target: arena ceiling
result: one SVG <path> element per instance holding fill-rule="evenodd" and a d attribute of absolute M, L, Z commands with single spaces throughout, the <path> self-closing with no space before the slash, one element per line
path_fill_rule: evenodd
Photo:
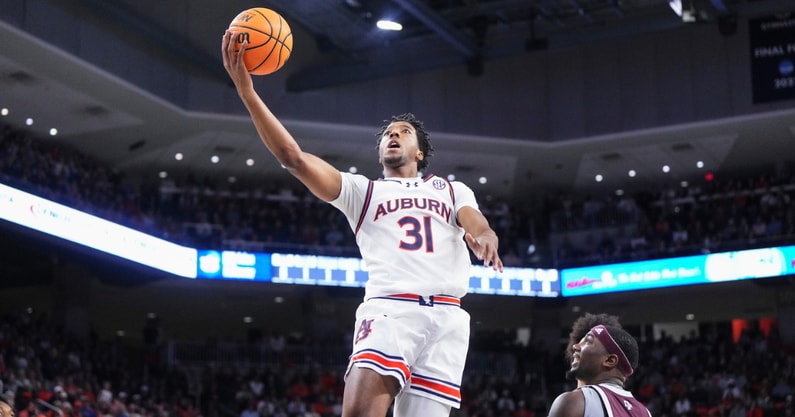
<path fill-rule="evenodd" d="M 124 0 L 43 0 L 18 3 L 7 1 L 10 7 L 25 7 L 24 13 L 32 13 L 43 3 L 80 10 L 105 24 L 142 34 L 177 55 L 189 65 L 206 68 L 208 76 L 226 80 L 218 55 L 219 33 L 201 28 L 226 26 L 230 11 L 266 5 L 283 13 L 294 26 L 312 38 L 318 55 L 305 61 L 284 80 L 287 92 L 303 92 L 441 68 L 462 67 L 476 76 L 485 62 L 519 54 L 662 30 L 684 23 L 672 11 L 667 0 L 271 0 L 254 4 L 245 0 L 172 2 Z M 286 176 L 285 172 L 272 160 L 242 172 L 243 160 L 265 152 L 256 137 L 252 138 L 250 120 L 238 115 L 200 113 L 183 109 L 0 20 L 0 105 L 14 108 L 7 121 L 22 126 L 25 115 L 36 114 L 39 120 L 50 120 L 62 133 L 57 138 L 121 170 L 147 176 L 176 167 L 175 152 L 191 155 L 178 163 L 199 172 L 212 172 L 220 178 Z M 702 160 L 709 166 L 727 169 L 766 165 L 772 155 L 795 155 L 795 110 L 785 109 L 742 117 L 578 139 L 555 144 L 436 133 L 435 146 L 452 150 L 438 153 L 433 164 L 472 184 L 478 175 L 488 177 L 488 193 L 509 197 L 521 181 L 537 187 L 582 188 L 595 187 L 593 172 L 602 172 L 607 177 L 626 177 L 628 166 L 660 167 L 669 164 L 683 179 L 700 174 L 693 161 Z M 285 122 L 307 150 L 330 159 L 340 169 L 357 165 L 364 174 L 378 175 L 372 143 L 373 127 L 346 123 L 319 123 L 309 117 Z M 718 27 L 739 17 L 792 10 L 791 0 L 685 0 L 685 10 L 693 13 L 692 18 Z M 373 20 L 388 15 L 403 21 L 404 30 L 396 34 L 373 31 Z M 192 31 L 174 34 L 171 22 L 190 14 Z M 97 135 L 113 135 L 122 146 L 96 146 Z M 391 55 L 408 54 L 410 65 L 394 65 Z M 210 155 L 225 152 L 223 163 L 210 167 Z M 483 146 L 490 148 L 491 156 L 484 161 Z M 29 129 L 49 129 L 36 124 Z"/>

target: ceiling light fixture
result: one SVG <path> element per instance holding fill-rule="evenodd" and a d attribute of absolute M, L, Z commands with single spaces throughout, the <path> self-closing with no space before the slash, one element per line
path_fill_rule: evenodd
<path fill-rule="evenodd" d="M 376 25 L 379 29 L 383 30 L 392 31 L 401 31 L 403 27 L 399 22 L 394 21 L 386 19 L 381 20 L 377 21 Z"/>
<path fill-rule="evenodd" d="M 683 13 L 683 6 L 681 0 L 669 0 L 669 7 L 673 10 L 676 15 L 681 17 Z"/>

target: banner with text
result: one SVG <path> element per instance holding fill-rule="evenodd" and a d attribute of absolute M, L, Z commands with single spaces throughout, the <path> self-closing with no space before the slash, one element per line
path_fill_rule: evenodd
<path fill-rule="evenodd" d="M 749 34 L 751 53 L 751 65 L 753 96 L 753 103 L 762 103 L 781 100 L 795 99 L 795 12 L 789 12 L 770 16 L 749 19 Z"/>
<path fill-rule="evenodd" d="M 785 246 L 673 258 L 564 269 L 561 272 L 561 292 L 563 296 L 573 296 L 687 285 L 706 284 L 751 279 L 775 277 L 795 274 L 795 246 Z"/>

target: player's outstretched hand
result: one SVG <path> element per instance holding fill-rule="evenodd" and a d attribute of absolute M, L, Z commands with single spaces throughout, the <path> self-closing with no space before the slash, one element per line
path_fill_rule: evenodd
<path fill-rule="evenodd" d="M 503 271 L 503 264 L 498 253 L 498 239 L 495 233 L 485 233 L 476 238 L 469 233 L 466 232 L 465 239 L 469 247 L 476 256 L 478 260 L 483 261 L 483 265 L 487 267 L 491 266 L 493 270 Z"/>
<path fill-rule="evenodd" d="M 235 33 L 227 29 L 222 38 L 221 52 L 224 66 L 238 90 L 242 90 L 253 86 L 251 75 L 247 69 L 243 58 L 248 45 L 246 41 L 242 42 L 239 53 L 235 51 L 235 43 L 234 39 Z"/>

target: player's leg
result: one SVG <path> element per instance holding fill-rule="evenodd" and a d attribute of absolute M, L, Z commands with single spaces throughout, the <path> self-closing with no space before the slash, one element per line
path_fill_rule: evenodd
<path fill-rule="evenodd" d="M 426 417 L 448 417 L 451 410 L 451 406 L 429 398 L 405 392 L 398 394 L 395 402 L 394 417 L 415 417 L 419 416 Z"/>
<path fill-rule="evenodd" d="M 461 404 L 461 395 L 460 388 L 467 357 L 470 330 L 469 326 L 470 320 L 469 314 L 462 309 L 454 307 L 435 306 L 429 315 L 432 319 L 433 324 L 429 327 L 429 337 L 421 355 L 413 361 L 411 369 L 411 378 L 402 392 L 413 397 L 423 397 L 457 409 Z"/>
<path fill-rule="evenodd" d="M 401 387 L 397 379 L 391 376 L 382 375 L 370 369 L 359 367 L 353 364 L 346 377 L 343 398 L 343 404 L 342 417 L 384 417 Z"/>
<path fill-rule="evenodd" d="M 364 302 L 357 310 L 351 357 L 345 377 L 345 387 L 343 395 L 343 417 L 384 417 L 391 406 L 395 397 L 410 377 L 409 365 L 418 351 L 424 338 L 420 330 L 424 329 L 424 325 L 413 311 L 421 311 L 418 305 L 397 301 L 377 299 Z"/>

